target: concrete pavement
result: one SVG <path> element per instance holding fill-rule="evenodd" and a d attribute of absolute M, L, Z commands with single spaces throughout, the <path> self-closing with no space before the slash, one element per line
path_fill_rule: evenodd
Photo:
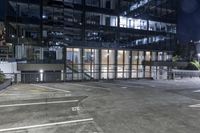
<path fill-rule="evenodd" d="M 200 79 L 188 79 L 186 80 L 173 80 L 169 81 L 165 80 L 158 81 L 150 80 L 123 80 L 111 81 L 89 82 L 65 83 L 52 83 L 32 85 L 30 84 L 25 84 L 13 85 L 6 90 L 0 93 L 0 132 L 45 133 L 170 133 L 199 133 L 200 129 L 199 125 L 200 121 L 198 118 L 200 115 L 200 92 Z"/>

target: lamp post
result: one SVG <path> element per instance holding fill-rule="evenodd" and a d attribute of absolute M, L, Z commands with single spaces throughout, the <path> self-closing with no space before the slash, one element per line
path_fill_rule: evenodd
<path fill-rule="evenodd" d="M 196 54 L 198 55 L 198 63 L 200 60 L 200 53 Z"/>

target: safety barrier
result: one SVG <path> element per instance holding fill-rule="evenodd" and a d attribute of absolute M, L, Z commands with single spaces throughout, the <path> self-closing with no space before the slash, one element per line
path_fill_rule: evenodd
<path fill-rule="evenodd" d="M 1 84 L 0 85 L 0 90 L 2 90 L 9 86 L 10 84 L 11 86 L 11 79 L 7 79 Z"/>
<path fill-rule="evenodd" d="M 184 70 L 176 69 L 172 69 L 171 73 L 172 77 L 172 79 L 185 78 L 187 78 L 200 77 L 200 71 L 196 70 Z"/>

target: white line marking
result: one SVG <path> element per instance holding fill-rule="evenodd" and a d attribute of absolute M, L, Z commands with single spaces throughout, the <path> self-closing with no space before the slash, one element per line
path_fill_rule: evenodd
<path fill-rule="evenodd" d="M 120 88 L 124 89 L 128 89 L 127 88 L 126 86 L 124 86 Z"/>
<path fill-rule="evenodd" d="M 27 126 L 22 127 L 10 128 L 4 129 L 0 129 L 0 132 L 7 132 L 19 130 L 24 130 L 34 128 L 38 128 L 45 127 L 54 126 L 68 124 L 78 123 L 82 122 L 86 122 L 93 121 L 93 118 L 90 118 L 86 119 L 75 120 L 67 121 L 60 122 L 50 123 L 37 125 Z"/>
<path fill-rule="evenodd" d="M 12 95 L 10 96 L 14 95 L 12 96 L 17 96 L 20 95 L 18 96 L 25 95 L 44 95 L 42 94 L 49 95 L 53 95 L 62 94 L 66 94 L 62 92 L 36 92 L 34 93 L 23 93 L 25 94 L 15 93 L 16 94 L 12 93 L 6 93 L 3 95 Z"/>
<path fill-rule="evenodd" d="M 87 87 L 94 88 L 106 89 L 110 89 L 111 88 L 103 87 L 92 86 L 80 84 L 74 84 L 70 83 L 71 85 L 78 86 L 83 86 Z M 94 83 L 94 82 L 93 81 L 93 83 Z M 68 82 L 68 84 L 69 84 L 69 83 Z"/>
<path fill-rule="evenodd" d="M 69 100 L 67 101 L 59 101 L 45 102 L 32 103 L 28 103 L 16 104 L 0 105 L 0 108 L 9 107 L 13 107 L 26 106 L 39 105 L 51 104 L 55 104 L 68 103 L 77 102 L 80 100 Z"/>
<path fill-rule="evenodd" d="M 134 85 L 133 86 L 120 84 L 112 83 L 103 83 L 101 84 L 106 84 L 117 85 L 125 87 L 131 87 L 129 88 L 135 87 L 144 88 L 142 86 L 138 86 Z"/>
<path fill-rule="evenodd" d="M 196 105 L 191 105 L 188 107 L 195 108 L 199 108 L 200 106 L 200 104 L 194 104 Z"/>
<path fill-rule="evenodd" d="M 19 94 L 10 94 L 4 93 L 6 94 L 0 94 L 0 97 L 15 96 L 30 96 L 31 94 L 31 96 L 35 95 L 42 96 L 43 95 L 50 96 L 54 97 L 54 96 L 63 94 L 64 93 L 59 92 L 61 93 L 55 93 L 47 92 L 44 92 L 40 93 L 33 93 Z M 64 94 L 65 97 L 66 96 L 72 96 L 69 92 L 68 94 Z"/>
<path fill-rule="evenodd" d="M 152 81 L 149 82 L 148 80 L 148 83 L 141 82 L 137 82 L 133 81 L 134 82 L 126 81 L 122 83 L 129 83 L 135 86 L 136 86 L 134 83 L 141 85 L 147 85 L 154 88 L 157 86 L 152 85 L 148 84 L 152 82 Z M 138 86 L 136 87 L 142 87 L 140 86 L 136 85 Z"/>
<path fill-rule="evenodd" d="M 200 91 L 200 90 L 197 90 L 195 91 L 192 92 L 199 93 Z"/>
<path fill-rule="evenodd" d="M 8 90 L 8 88 L 4 89 L 0 91 L 0 95 L 1 95 L 5 94 Z"/>
<path fill-rule="evenodd" d="M 60 91 L 69 93 L 70 91 L 59 89 L 46 86 L 39 85 L 35 84 L 30 84 L 37 87 L 40 87 L 52 90 Z"/>

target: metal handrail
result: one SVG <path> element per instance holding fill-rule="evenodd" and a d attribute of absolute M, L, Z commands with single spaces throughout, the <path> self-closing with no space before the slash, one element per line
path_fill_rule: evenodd
<path fill-rule="evenodd" d="M 172 69 L 171 72 L 173 80 L 174 79 L 178 78 L 177 77 L 182 78 L 191 77 L 189 78 L 196 77 L 200 77 L 200 70 L 186 70 L 176 69 Z"/>

